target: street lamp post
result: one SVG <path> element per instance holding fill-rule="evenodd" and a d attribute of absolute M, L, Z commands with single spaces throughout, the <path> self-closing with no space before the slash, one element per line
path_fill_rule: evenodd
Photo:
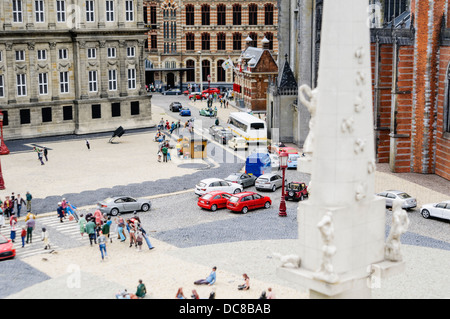
<path fill-rule="evenodd" d="M 287 166 L 288 157 L 288 153 L 282 151 L 279 156 L 280 162 L 280 167 L 282 170 L 282 189 L 280 206 L 278 215 L 281 217 L 285 217 L 287 216 L 286 212 L 285 193 L 285 173 Z"/>
<path fill-rule="evenodd" d="M 199 57 L 199 63 L 200 79 L 200 92 L 203 92 L 203 79 L 202 62 L 202 58 L 201 60 L 202 52 L 200 51 L 198 51 Z"/>

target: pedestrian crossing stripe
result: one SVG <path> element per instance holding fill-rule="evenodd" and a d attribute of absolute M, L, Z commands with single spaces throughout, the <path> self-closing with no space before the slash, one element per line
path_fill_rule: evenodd
<path fill-rule="evenodd" d="M 44 250 L 44 244 L 41 240 L 41 234 L 40 229 L 35 229 L 33 232 L 33 241 L 22 247 L 21 232 L 23 226 L 21 220 L 16 227 L 16 238 L 13 244 L 14 249 L 16 249 L 16 258 L 24 258 L 36 255 L 50 253 L 61 248 L 57 245 L 53 245 L 51 238 L 50 243 L 51 249 Z M 80 232 L 80 228 L 78 224 L 75 220 L 71 221 L 66 220 L 61 223 L 59 218 L 56 216 L 45 216 L 47 217 L 38 218 L 35 223 L 39 223 L 39 227 L 43 227 L 50 228 L 52 233 L 55 232 L 61 233 L 66 236 L 71 240 L 75 240 L 78 244 L 85 240 L 86 245 L 90 244 L 88 235 L 81 236 Z M 10 238 L 11 226 L 8 224 L 0 228 L 0 231 L 5 237 Z M 110 236 L 118 235 L 111 228 Z"/>

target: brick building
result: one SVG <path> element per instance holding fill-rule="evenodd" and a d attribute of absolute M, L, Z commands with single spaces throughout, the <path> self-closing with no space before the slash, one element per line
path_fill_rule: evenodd
<path fill-rule="evenodd" d="M 435 1 L 397 1 L 396 6 L 399 14 L 396 18 L 382 25 L 375 25 L 372 29 L 372 49 L 375 125 L 377 137 L 377 162 L 389 163 L 391 170 L 396 172 L 434 173 L 450 180 L 450 102 L 449 98 L 450 54 L 450 22 L 448 18 L 449 3 L 445 0 Z"/>
<path fill-rule="evenodd" d="M 271 52 L 276 55 L 278 49 L 277 30 L 277 0 L 264 0 L 246 1 L 242 0 L 228 1 L 182 0 L 144 0 L 144 19 L 149 29 L 146 45 L 147 52 L 146 65 L 146 83 L 165 88 L 170 86 L 185 89 L 189 85 L 196 84 L 198 89 L 205 88 L 209 85 L 213 87 L 232 88 L 234 82 L 232 69 L 224 70 L 221 65 L 230 58 L 235 64 L 246 46 L 245 40 L 249 35 L 254 41 L 254 45 L 258 47 L 264 38 L 268 38 Z"/>
<path fill-rule="evenodd" d="M 377 162 L 388 163 L 392 172 L 410 172 L 428 174 L 435 174 L 450 180 L 450 16 L 450 0 L 423 1 L 419 0 L 368 0 L 368 23 L 371 30 L 371 43 L 374 125 Z M 280 2 L 279 15 L 279 55 L 288 55 L 289 62 L 298 85 L 307 84 L 313 88 L 317 86 L 317 74 L 320 51 L 321 25 L 323 2 L 329 0 L 288 0 Z M 309 114 L 297 97 L 290 105 L 273 106 L 279 114 L 272 115 L 274 122 L 284 111 L 292 114 L 283 125 L 293 127 L 293 134 L 284 133 L 279 136 L 281 140 L 291 140 L 301 146 L 308 133 Z"/>
<path fill-rule="evenodd" d="M 144 57 L 144 46 L 146 38 L 142 2 L 134 0 L 83 1 L 1 0 L 0 6 L 0 107 L 4 114 L 4 133 L 5 139 L 68 134 L 82 134 L 94 132 L 112 131 L 122 125 L 125 129 L 147 127 L 151 125 L 151 99 L 145 90 Z"/>
<path fill-rule="evenodd" d="M 268 47 L 268 41 L 265 37 L 261 42 L 261 48 L 250 46 L 255 43 L 251 38 L 247 38 L 247 48 L 242 54 L 234 71 L 235 78 L 233 89 L 235 93 L 234 96 L 237 104 L 241 103 L 241 106 L 254 112 L 259 112 L 266 113 L 267 109 L 267 93 L 269 85 L 269 79 L 278 75 L 278 66 Z"/>

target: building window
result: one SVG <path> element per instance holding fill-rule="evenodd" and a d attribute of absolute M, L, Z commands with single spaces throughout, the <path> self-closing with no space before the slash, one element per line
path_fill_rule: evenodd
<path fill-rule="evenodd" d="M 73 120 L 73 115 L 72 106 L 63 106 L 63 119 L 64 121 Z"/>
<path fill-rule="evenodd" d="M 201 17 L 202 25 L 210 25 L 210 6 L 205 4 L 201 6 Z"/>
<path fill-rule="evenodd" d="M 46 60 L 47 58 L 47 50 L 37 50 L 37 59 L 40 60 Z"/>
<path fill-rule="evenodd" d="M 130 107 L 131 115 L 139 115 L 140 113 L 140 108 L 139 101 L 133 101 L 130 103 Z"/>
<path fill-rule="evenodd" d="M 39 73 L 38 76 L 38 80 L 39 94 L 42 95 L 47 95 L 48 93 L 48 73 Z"/>
<path fill-rule="evenodd" d="M 151 6 L 150 9 L 150 24 L 156 24 L 157 22 L 157 11 L 155 6 Z"/>
<path fill-rule="evenodd" d="M 20 112 L 20 124 L 30 124 L 31 122 L 31 120 L 30 109 L 21 109 Z"/>
<path fill-rule="evenodd" d="M 186 50 L 191 51 L 195 50 L 195 35 L 192 33 L 187 33 L 186 36 Z"/>
<path fill-rule="evenodd" d="M 136 87 L 136 70 L 134 69 L 128 69 L 128 89 L 135 89 Z"/>
<path fill-rule="evenodd" d="M 127 57 L 135 57 L 135 47 L 127 47 Z"/>
<path fill-rule="evenodd" d="M 15 51 L 15 60 L 18 61 L 25 61 L 25 51 L 23 50 L 17 50 L 19 51 Z"/>
<path fill-rule="evenodd" d="M 258 6 L 255 4 L 250 4 L 248 8 L 249 10 L 249 25 L 257 25 L 258 10 Z"/>
<path fill-rule="evenodd" d="M 66 20 L 66 10 L 65 1 L 63 0 L 57 0 L 56 3 L 56 8 L 57 22 L 65 22 Z"/>
<path fill-rule="evenodd" d="M 66 60 L 64 59 L 68 59 L 68 50 L 66 49 L 59 49 L 59 56 L 58 54 L 59 58 L 59 59 Z"/>
<path fill-rule="evenodd" d="M 88 80 L 89 92 L 96 92 L 98 91 L 97 82 L 97 71 L 89 71 L 88 74 Z"/>
<path fill-rule="evenodd" d="M 130 0 L 126 1 L 125 2 L 125 17 L 127 22 L 131 22 L 134 21 L 134 1 Z"/>
<path fill-rule="evenodd" d="M 252 47 L 255 47 L 256 49 L 258 42 L 258 35 L 256 33 L 252 32 L 249 35 L 249 37 L 253 40 L 248 44 Z"/>
<path fill-rule="evenodd" d="M 273 50 L 273 34 L 269 32 L 265 34 L 265 38 L 268 40 L 269 40 L 268 48 L 269 50 Z"/>
<path fill-rule="evenodd" d="M 108 58 L 116 58 L 116 48 L 112 47 L 108 48 L 107 49 L 107 54 Z"/>
<path fill-rule="evenodd" d="M 152 50 L 156 50 L 157 48 L 157 35 L 153 34 L 151 36 L 151 48 Z"/>
<path fill-rule="evenodd" d="M 219 4 L 217 7 L 217 25 L 226 25 L 226 6 L 223 4 Z"/>
<path fill-rule="evenodd" d="M 265 25 L 273 25 L 274 23 L 274 6 L 271 4 L 266 4 L 265 7 Z"/>
<path fill-rule="evenodd" d="M 239 33 L 234 33 L 233 36 L 233 50 L 237 51 L 241 51 L 242 47 L 242 35 Z"/>
<path fill-rule="evenodd" d="M 45 21 L 44 17 L 44 1 L 42 0 L 35 0 L 35 22 L 38 23 L 42 23 Z"/>
<path fill-rule="evenodd" d="M 66 71 L 64 71 L 59 73 L 60 87 L 60 93 L 68 93 L 69 91 L 69 83 L 68 72 Z"/>
<path fill-rule="evenodd" d="M 18 23 L 24 22 L 23 21 L 22 2 L 22 0 L 12 0 L 12 8 L 13 18 L 13 22 Z"/>
<path fill-rule="evenodd" d="M 233 25 L 241 25 L 242 21 L 242 9 L 241 5 L 237 4 L 234 4 L 233 7 Z"/>
<path fill-rule="evenodd" d="M 195 10 L 194 5 L 190 4 L 186 5 L 186 25 L 194 25 L 195 21 Z"/>
<path fill-rule="evenodd" d="M 42 122 L 52 122 L 52 108 L 50 107 L 45 107 L 41 109 L 42 118 Z"/>
<path fill-rule="evenodd" d="M 223 60 L 219 60 L 217 63 L 217 73 L 216 71 L 217 77 L 217 81 L 220 82 L 225 82 L 226 80 L 226 72 L 222 65 L 225 61 Z"/>
<path fill-rule="evenodd" d="M 225 33 L 218 33 L 217 36 L 217 50 L 222 51 L 226 50 L 226 37 Z"/>
<path fill-rule="evenodd" d="M 100 119 L 101 117 L 101 105 L 99 104 L 92 104 L 91 107 L 92 119 Z"/>
<path fill-rule="evenodd" d="M 206 51 L 210 50 L 210 34 L 208 33 L 202 33 L 201 37 L 202 41 L 202 50 L 206 50 Z"/>
<path fill-rule="evenodd" d="M 109 22 L 114 22 L 114 1 L 108 0 L 106 2 L 106 21 Z"/>
<path fill-rule="evenodd" d="M 85 2 L 86 8 L 86 22 L 95 22 L 95 16 L 94 1 L 93 0 L 89 0 Z"/>
<path fill-rule="evenodd" d="M 108 70 L 108 87 L 109 91 L 116 91 L 117 89 L 117 71 L 115 70 Z"/>
<path fill-rule="evenodd" d="M 26 82 L 26 74 L 18 74 L 16 75 L 17 85 L 17 96 L 25 96 L 27 95 Z"/>
<path fill-rule="evenodd" d="M 96 57 L 96 48 L 88 48 L 87 51 L 87 55 L 88 59 L 95 59 Z"/>
<path fill-rule="evenodd" d="M 210 61 L 208 60 L 203 60 L 202 63 L 202 81 L 204 82 L 208 81 L 208 77 L 211 73 L 210 66 Z"/>
<path fill-rule="evenodd" d="M 195 61 L 193 60 L 187 60 L 186 63 L 186 68 L 188 68 L 187 72 L 186 73 L 186 81 L 189 82 L 195 82 Z"/>
<path fill-rule="evenodd" d="M 4 97 L 5 96 L 4 87 L 4 76 L 2 75 L 0 75 L 0 97 Z"/>
<path fill-rule="evenodd" d="M 111 106 L 111 116 L 114 117 L 120 117 L 121 115 L 121 104 L 117 102 L 118 103 L 112 103 Z"/>

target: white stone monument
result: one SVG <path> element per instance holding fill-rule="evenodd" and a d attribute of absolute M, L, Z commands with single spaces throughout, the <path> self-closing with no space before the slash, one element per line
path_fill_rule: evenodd
<path fill-rule="evenodd" d="M 314 112 L 311 136 L 312 145 L 307 145 L 312 151 L 310 157 L 311 182 L 314 188 L 308 200 L 300 202 L 298 207 L 299 247 L 295 253 L 299 258 L 299 267 L 279 267 L 276 272 L 284 278 L 299 283 L 309 289 L 311 298 L 371 298 L 372 273 L 383 276 L 403 270 L 404 264 L 397 259 L 385 257 L 385 233 L 386 217 L 384 200 L 375 196 L 374 185 L 375 158 L 374 146 L 370 46 L 370 34 L 367 9 L 369 0 L 333 0 L 324 2 L 318 85 L 315 91 L 302 89 L 310 99 Z M 402 227 L 395 235 L 395 239 L 406 230 Z M 401 256 L 397 250 L 390 255 Z"/>

